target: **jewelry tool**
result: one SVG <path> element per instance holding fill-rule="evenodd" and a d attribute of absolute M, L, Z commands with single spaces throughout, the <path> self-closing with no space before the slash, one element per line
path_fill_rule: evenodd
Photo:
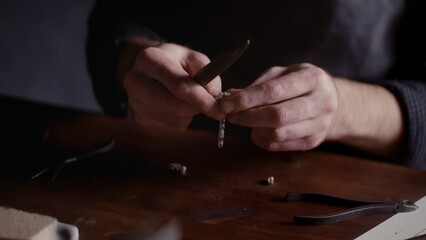
<path fill-rule="evenodd" d="M 216 58 L 197 72 L 193 77 L 200 85 L 205 86 L 212 80 L 221 74 L 227 69 L 243 54 L 250 44 L 250 40 L 246 40 L 237 46 L 226 51 L 221 54 Z"/>
<path fill-rule="evenodd" d="M 46 132 L 43 137 L 42 141 L 45 151 L 48 156 L 48 161 L 46 167 L 31 177 L 31 180 L 35 179 L 48 172 L 52 172 L 51 181 L 53 183 L 59 173 L 67 164 L 87 158 L 94 156 L 98 154 L 105 153 L 109 152 L 115 145 L 115 141 L 116 140 L 112 139 L 107 142 L 100 145 L 92 150 L 86 152 L 77 156 L 72 157 L 64 160 L 62 159 L 55 159 L 52 155 L 48 150 L 45 142 L 49 135 L 49 132 Z"/>
<path fill-rule="evenodd" d="M 407 200 L 401 199 L 370 200 L 360 200 L 344 198 L 320 193 L 310 192 L 297 192 L 293 193 L 288 193 L 285 197 L 284 202 L 299 201 L 304 201 L 304 200 L 329 204 L 351 207 L 350 209 L 343 211 L 323 215 L 307 216 L 298 215 L 294 216 L 294 223 L 299 224 L 315 225 L 330 224 L 339 222 L 364 216 L 407 212 L 415 211 L 418 207 L 412 202 Z"/>

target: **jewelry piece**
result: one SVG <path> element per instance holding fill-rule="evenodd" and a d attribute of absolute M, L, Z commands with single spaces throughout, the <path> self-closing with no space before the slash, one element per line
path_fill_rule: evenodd
<path fill-rule="evenodd" d="M 274 178 L 275 177 L 272 176 L 268 177 L 267 181 L 268 185 L 270 185 L 274 184 Z"/>
<path fill-rule="evenodd" d="M 219 121 L 218 139 L 217 144 L 218 148 L 223 148 L 224 142 L 225 131 L 225 127 L 226 119 L 224 119 Z M 217 96 L 215 97 L 216 101 L 220 102 L 223 98 L 231 96 L 229 92 L 222 92 Z"/>
<path fill-rule="evenodd" d="M 182 166 L 180 170 L 181 175 L 185 176 L 187 171 L 187 167 L 182 165 Z"/>
<path fill-rule="evenodd" d="M 169 165 L 169 169 L 174 170 L 172 171 L 177 171 L 181 173 L 181 175 L 185 176 L 187 173 L 187 167 L 181 164 L 177 163 L 170 163 Z"/>

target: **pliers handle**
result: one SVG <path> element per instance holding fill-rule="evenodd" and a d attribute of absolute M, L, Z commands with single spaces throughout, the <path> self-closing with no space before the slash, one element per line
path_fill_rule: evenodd
<path fill-rule="evenodd" d="M 50 172 L 51 174 L 51 182 L 54 182 L 56 178 L 59 173 L 67 164 L 84 159 L 89 158 L 98 154 L 106 153 L 112 150 L 115 144 L 115 139 L 111 139 L 99 146 L 94 149 L 79 155 L 66 159 L 58 159 L 53 156 L 47 148 L 46 144 L 46 140 L 50 134 L 48 130 L 43 136 L 42 141 L 48 160 L 45 168 L 35 174 L 31 178 L 31 180 L 35 179 L 41 176 Z"/>
<path fill-rule="evenodd" d="M 294 223 L 301 224 L 317 225 L 326 224 L 330 224 L 369 215 L 387 214 L 394 213 L 415 211 L 418 207 L 412 202 L 407 200 L 401 199 L 370 200 L 361 200 L 344 198 L 315 192 L 295 192 L 286 194 L 284 201 L 288 202 L 293 201 L 302 201 L 304 200 L 318 202 L 335 205 L 347 206 L 353 208 L 335 213 L 313 216 L 306 216 L 298 215 L 294 216 Z"/>

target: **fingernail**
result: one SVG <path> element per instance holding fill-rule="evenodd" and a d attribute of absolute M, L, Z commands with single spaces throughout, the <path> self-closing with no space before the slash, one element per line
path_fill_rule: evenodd
<path fill-rule="evenodd" d="M 235 108 L 235 106 L 233 102 L 229 101 L 226 101 L 226 100 L 221 103 L 221 108 L 224 112 L 224 113 L 228 114 L 232 112 Z"/>

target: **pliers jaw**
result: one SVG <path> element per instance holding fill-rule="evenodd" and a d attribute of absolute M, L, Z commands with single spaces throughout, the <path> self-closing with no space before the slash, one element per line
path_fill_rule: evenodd
<path fill-rule="evenodd" d="M 403 199 L 400 199 L 396 200 L 392 200 L 390 201 L 395 201 L 394 203 L 396 206 L 394 214 L 395 213 L 406 212 L 410 212 L 414 211 L 419 208 L 418 207 L 416 204 L 411 201 Z"/>

